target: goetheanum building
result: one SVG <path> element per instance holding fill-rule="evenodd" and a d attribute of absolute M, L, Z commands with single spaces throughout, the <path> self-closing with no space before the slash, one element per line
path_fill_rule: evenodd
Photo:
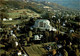
<path fill-rule="evenodd" d="M 50 21 L 46 19 L 39 19 L 35 21 L 35 24 L 30 28 L 32 29 L 36 28 L 34 29 L 40 29 L 42 31 L 48 30 L 51 31 L 57 31 L 55 28 L 50 25 Z"/>

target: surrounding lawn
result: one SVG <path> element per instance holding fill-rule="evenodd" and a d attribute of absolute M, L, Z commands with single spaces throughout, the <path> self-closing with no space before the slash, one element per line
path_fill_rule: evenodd
<path fill-rule="evenodd" d="M 20 20 L 13 20 L 11 21 L 2 21 L 4 22 L 2 23 L 7 25 L 8 24 L 12 24 L 13 25 L 22 23 L 22 21 Z"/>
<path fill-rule="evenodd" d="M 22 9 L 20 10 L 14 10 L 8 13 L 9 14 L 9 18 L 13 18 L 13 20 L 11 21 L 3 21 L 3 24 L 12 24 L 13 25 L 22 23 L 22 20 L 14 20 L 14 18 L 17 18 L 21 16 L 26 17 L 24 16 L 33 17 L 39 17 L 41 15 L 36 13 L 37 12 L 32 11 L 29 9 Z M 25 11 L 26 14 L 24 14 Z"/>
<path fill-rule="evenodd" d="M 9 18 L 17 18 L 21 16 L 25 16 L 32 17 L 39 17 L 41 15 L 29 9 L 22 9 L 20 10 L 14 10 L 8 13 L 9 14 Z M 25 15 L 24 13 L 25 11 Z"/>
<path fill-rule="evenodd" d="M 24 48 L 28 54 L 30 56 L 43 56 L 47 54 L 48 52 L 48 51 L 44 49 L 42 44 L 34 44 L 29 47 L 24 47 Z M 56 44 L 54 43 L 56 42 L 51 42 L 47 43 L 44 43 L 44 45 Z"/>
<path fill-rule="evenodd" d="M 29 55 L 30 56 L 43 56 L 43 54 L 46 54 L 46 50 L 44 48 L 43 49 L 41 45 L 35 45 L 28 47 L 24 47 L 26 51 Z"/>
<path fill-rule="evenodd" d="M 8 13 L 10 18 L 16 18 L 20 16 L 20 14 L 15 12 L 11 13 Z"/>

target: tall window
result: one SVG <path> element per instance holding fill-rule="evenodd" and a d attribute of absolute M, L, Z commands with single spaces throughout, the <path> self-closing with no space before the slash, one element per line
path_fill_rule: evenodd
<path fill-rule="evenodd" d="M 40 22 L 39 25 L 39 27 L 44 27 L 44 23 L 42 22 Z"/>
<path fill-rule="evenodd" d="M 44 27 L 46 27 L 46 23 L 44 23 Z"/>

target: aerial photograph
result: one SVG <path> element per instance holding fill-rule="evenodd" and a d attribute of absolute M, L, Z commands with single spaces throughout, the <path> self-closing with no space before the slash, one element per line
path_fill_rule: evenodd
<path fill-rule="evenodd" d="M 80 0 L 0 0 L 0 56 L 80 56 Z"/>

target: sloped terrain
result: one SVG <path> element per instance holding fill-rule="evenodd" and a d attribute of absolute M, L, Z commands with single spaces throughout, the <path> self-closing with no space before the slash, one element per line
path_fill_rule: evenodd
<path fill-rule="evenodd" d="M 10 7 L 11 8 L 15 8 L 13 9 L 18 8 L 20 9 L 25 8 L 26 9 L 27 8 L 32 10 L 38 13 L 42 13 L 42 12 L 47 10 L 43 7 L 47 6 L 50 7 L 47 9 L 52 9 L 52 10 L 56 9 L 60 9 L 67 10 L 68 8 L 61 6 L 55 3 L 51 3 L 43 2 L 26 2 L 26 3 L 19 1 L 6 1 L 6 6 Z"/>

